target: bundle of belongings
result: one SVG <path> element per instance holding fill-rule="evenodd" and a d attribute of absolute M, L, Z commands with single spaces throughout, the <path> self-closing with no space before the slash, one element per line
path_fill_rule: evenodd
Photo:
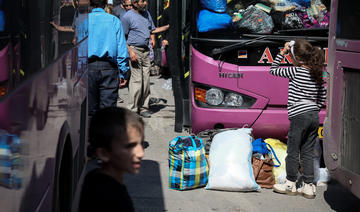
<path fill-rule="evenodd" d="M 225 129 L 209 130 L 196 136 L 180 136 L 175 138 L 169 142 L 169 188 L 177 190 L 188 190 L 206 186 L 206 189 L 212 190 L 233 191 L 259 191 L 263 188 L 272 188 L 275 183 L 285 183 L 286 177 L 286 164 L 287 148 L 286 144 L 277 139 L 270 138 L 266 139 L 259 138 L 254 140 L 251 134 L 252 128 L 233 128 L 231 129 Z M 321 155 L 321 149 L 320 144 L 318 141 L 316 149 L 317 153 L 314 159 L 315 184 L 325 184 L 330 180 L 327 168 L 319 168 L 319 159 Z M 301 174 L 299 173 L 299 183 L 301 180 Z M 205 157 L 208 151 L 209 157 Z M 205 145 L 203 139 L 206 143 Z"/>
<path fill-rule="evenodd" d="M 253 154 L 252 158 L 253 158 L 252 164 L 253 172 L 256 182 L 263 188 L 272 188 L 275 183 L 275 176 L 273 172 L 273 168 L 276 167 L 280 167 L 281 163 L 277 157 L 275 152 L 273 148 L 261 138 L 260 138 L 258 139 L 257 139 L 252 142 L 253 148 Z M 274 164 L 274 162 L 273 158 L 276 160 L 277 164 Z"/>
<path fill-rule="evenodd" d="M 204 32 L 221 29 L 228 29 L 235 30 L 242 33 L 250 33 L 269 34 L 275 31 L 281 30 L 302 29 L 327 28 L 329 25 L 329 12 L 327 8 L 329 1 L 323 0 L 257 0 L 253 1 L 243 0 L 201 0 L 202 11 L 200 10 L 197 22 L 198 30 L 200 32 Z M 326 3 L 327 5 L 323 4 L 322 1 Z"/>
<path fill-rule="evenodd" d="M 227 0 L 201 0 L 201 5 L 203 9 L 201 10 L 200 10 L 197 22 L 197 27 L 199 32 L 204 32 L 216 30 L 224 29 L 232 27 L 232 21 L 231 16 L 226 13 Z"/>
<path fill-rule="evenodd" d="M 251 161 L 252 159 L 252 141 L 253 139 L 251 135 L 252 129 L 250 128 L 240 128 L 242 129 L 224 131 L 217 134 L 213 137 L 210 148 L 209 157 L 210 170 L 208 183 L 205 189 L 232 191 L 259 191 L 260 187 L 255 180 L 253 173 Z"/>
<path fill-rule="evenodd" d="M 205 154 L 205 148 L 202 139 L 195 136 L 180 136 L 175 138 L 169 142 L 169 188 L 177 190 L 184 190 L 193 189 L 198 187 L 202 187 L 206 185 L 208 181 L 209 168 Z"/>

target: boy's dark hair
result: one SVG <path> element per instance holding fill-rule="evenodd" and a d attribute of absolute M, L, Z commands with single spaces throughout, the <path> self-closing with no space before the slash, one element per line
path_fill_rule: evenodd
<path fill-rule="evenodd" d="M 135 128 L 139 133 L 144 134 L 144 123 L 141 117 L 135 113 L 129 110 L 124 108 L 114 107 L 109 107 L 98 110 L 92 118 L 89 129 L 89 140 L 90 144 L 94 150 L 98 148 L 105 148 L 111 151 L 111 144 L 115 139 L 123 141 L 128 139 L 127 134 L 127 128 L 130 126 Z"/>
<path fill-rule="evenodd" d="M 107 0 L 90 0 L 90 6 L 94 8 L 105 8 L 106 4 L 107 4 Z"/>

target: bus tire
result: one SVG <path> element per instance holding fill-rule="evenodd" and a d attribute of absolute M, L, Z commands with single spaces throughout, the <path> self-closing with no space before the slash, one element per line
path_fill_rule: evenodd
<path fill-rule="evenodd" d="M 73 178 L 72 180 L 73 172 L 72 148 L 68 125 L 65 123 L 61 131 L 59 139 L 57 154 L 56 158 L 55 177 L 54 184 L 53 197 L 52 212 L 71 212 L 73 192 Z"/>

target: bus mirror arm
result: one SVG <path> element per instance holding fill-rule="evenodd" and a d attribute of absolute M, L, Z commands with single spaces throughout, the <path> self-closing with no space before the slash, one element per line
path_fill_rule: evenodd
<path fill-rule="evenodd" d="M 242 42 L 229 45 L 224 47 L 218 48 L 214 48 L 212 51 L 212 57 L 216 56 L 217 55 L 222 54 L 222 53 L 230 51 L 237 48 L 251 44 L 257 42 L 257 41 L 265 39 L 268 36 L 262 36 L 249 40 L 247 40 Z"/>

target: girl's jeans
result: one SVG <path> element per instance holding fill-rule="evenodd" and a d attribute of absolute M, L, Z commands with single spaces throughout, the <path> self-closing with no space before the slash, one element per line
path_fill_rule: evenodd
<path fill-rule="evenodd" d="M 288 135 L 287 148 L 286 167 L 287 179 L 294 182 L 297 180 L 297 176 L 299 168 L 299 152 L 300 154 L 300 163 L 302 170 L 303 178 L 305 183 L 312 183 L 314 176 L 314 145 L 317 139 L 318 133 L 319 122 L 319 118 L 318 111 L 310 111 L 296 116 L 290 119 L 290 129 Z"/>

